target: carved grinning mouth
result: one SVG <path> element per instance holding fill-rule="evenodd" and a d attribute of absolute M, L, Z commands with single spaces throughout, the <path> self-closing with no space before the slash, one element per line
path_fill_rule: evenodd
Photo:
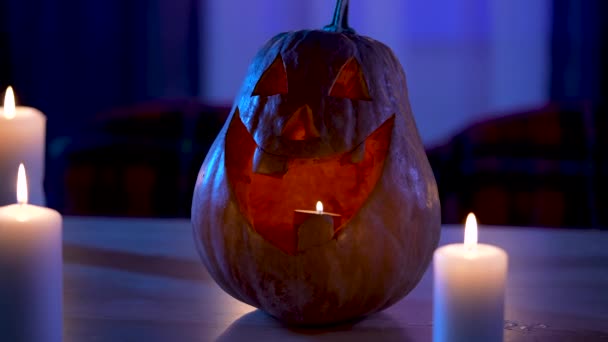
<path fill-rule="evenodd" d="M 388 119 L 359 145 L 349 152 L 323 158 L 299 158 L 273 155 L 265 152 L 258 146 L 236 112 L 226 134 L 225 164 L 228 178 L 237 200 L 240 211 L 254 230 L 271 243 L 288 254 L 296 254 L 297 250 L 298 227 L 294 222 L 294 211 L 300 209 L 313 210 L 316 202 L 321 200 L 325 207 L 325 211 L 340 214 L 334 220 L 334 234 L 340 231 L 359 210 L 374 188 L 382 172 L 390 143 L 394 120 L 394 116 Z"/>

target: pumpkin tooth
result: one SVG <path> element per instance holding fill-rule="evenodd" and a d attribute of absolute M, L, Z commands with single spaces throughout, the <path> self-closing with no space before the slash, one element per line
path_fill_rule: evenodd
<path fill-rule="evenodd" d="M 365 153 L 366 146 L 366 142 L 365 141 L 362 143 L 353 150 L 350 154 L 350 159 L 352 163 L 358 163 L 362 161 L 364 157 Z"/>
<path fill-rule="evenodd" d="M 287 159 L 279 156 L 269 154 L 263 151 L 261 148 L 257 147 L 253 155 L 252 170 L 255 173 L 280 178 L 287 172 Z"/>

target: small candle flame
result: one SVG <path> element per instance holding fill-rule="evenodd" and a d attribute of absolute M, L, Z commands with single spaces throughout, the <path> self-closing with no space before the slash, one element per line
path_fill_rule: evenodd
<path fill-rule="evenodd" d="M 324 209 L 323 205 L 321 201 L 317 201 L 316 206 L 316 210 L 318 214 L 322 214 Z"/>
<path fill-rule="evenodd" d="M 17 202 L 20 204 L 27 204 L 28 200 L 28 192 L 26 175 L 24 165 L 22 162 L 19 166 L 18 172 L 17 183 Z"/>
<path fill-rule="evenodd" d="M 16 114 L 15 102 L 14 93 L 12 87 L 9 86 L 6 91 L 5 93 L 4 104 L 4 117 L 9 120 L 15 118 Z"/>
<path fill-rule="evenodd" d="M 464 242 L 465 247 L 469 250 L 473 249 L 477 245 L 478 237 L 478 231 L 476 218 L 473 213 L 469 213 L 467 217 L 465 225 Z"/>

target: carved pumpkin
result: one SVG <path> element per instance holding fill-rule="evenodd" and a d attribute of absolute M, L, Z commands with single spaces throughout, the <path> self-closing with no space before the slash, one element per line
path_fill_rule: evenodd
<path fill-rule="evenodd" d="M 405 296 L 417 283 L 426 269 L 438 242 L 440 227 L 440 210 L 436 184 L 411 113 L 404 72 L 390 48 L 372 39 L 358 35 L 346 25 L 348 1 L 338 1 L 333 23 L 324 29 L 283 33 L 272 38 L 255 57 L 231 114 L 204 161 L 194 191 L 192 219 L 197 247 L 210 274 L 225 291 L 234 297 L 291 324 L 324 324 L 342 321 L 384 309 Z M 333 215 L 308 214 L 301 209 L 313 209 L 319 199 Z"/>

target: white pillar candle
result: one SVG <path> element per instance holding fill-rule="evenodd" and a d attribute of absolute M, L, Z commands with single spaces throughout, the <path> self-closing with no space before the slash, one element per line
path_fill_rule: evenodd
<path fill-rule="evenodd" d="M 449 341 L 454 342 L 491 342 L 503 340 L 504 304 L 505 283 L 507 271 L 508 257 L 505 251 L 495 246 L 484 244 L 477 244 L 477 225 L 473 214 L 468 215 L 465 230 L 465 239 L 464 244 L 452 244 L 444 246 L 436 250 L 434 256 L 434 317 L 433 340 L 437 342 Z"/>
<path fill-rule="evenodd" d="M 21 165 L 19 169 L 18 204 L 0 207 L 0 337 L 1 341 L 48 342 L 60 342 L 62 338 L 62 219 L 59 213 L 51 209 L 27 204 L 27 193 L 25 172 Z"/>
<path fill-rule="evenodd" d="M 21 162 L 28 166 L 28 182 L 30 193 L 30 203 L 38 205 L 46 205 L 43 187 L 44 173 L 46 122 L 46 117 L 39 111 L 31 107 L 15 106 L 13 90 L 9 87 L 5 94 L 4 107 L 0 107 L 0 205 L 6 205 L 14 202 L 14 184 L 12 180 L 16 179 L 18 166 Z"/>

